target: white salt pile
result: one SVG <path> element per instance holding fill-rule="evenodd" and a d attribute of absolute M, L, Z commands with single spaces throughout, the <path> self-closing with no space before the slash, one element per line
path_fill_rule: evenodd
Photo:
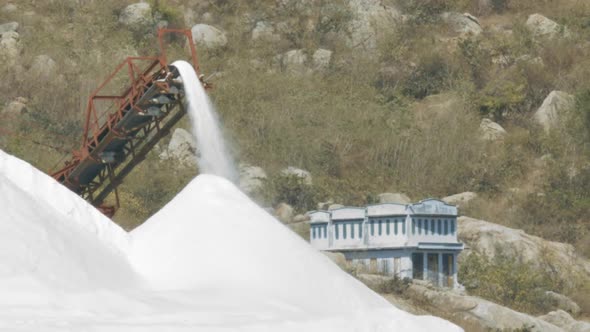
<path fill-rule="evenodd" d="M 101 215 L 84 201 L 30 165 L 0 151 L 0 316 L 0 330 L 21 331 L 334 331 L 461 331 L 450 323 L 434 317 L 417 317 L 396 309 L 335 265 L 254 204 L 228 181 L 212 175 L 201 175 L 194 180 L 170 203 L 129 235 Z"/>

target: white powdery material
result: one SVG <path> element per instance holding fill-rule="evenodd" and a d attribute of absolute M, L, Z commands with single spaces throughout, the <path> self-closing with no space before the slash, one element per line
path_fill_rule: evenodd
<path fill-rule="evenodd" d="M 201 331 L 312 332 L 461 331 L 457 327 L 441 319 L 415 316 L 397 309 L 349 275 L 259 207 L 229 181 L 214 175 L 200 175 L 159 212 L 131 233 L 127 233 L 103 216 L 82 199 L 40 171 L 0 150 L 0 330 L 15 331 Z"/>
<path fill-rule="evenodd" d="M 214 107 L 210 100 L 193 67 L 186 61 L 179 60 L 171 64 L 177 68 L 182 78 L 185 92 L 185 96 L 188 102 L 187 109 L 191 121 L 193 134 L 196 138 L 199 152 L 198 161 L 199 168 L 201 173 L 218 175 L 232 181 L 236 181 L 238 177 L 237 169 L 234 164 L 233 160 L 227 149 L 223 135 L 220 128 L 220 123 Z"/>

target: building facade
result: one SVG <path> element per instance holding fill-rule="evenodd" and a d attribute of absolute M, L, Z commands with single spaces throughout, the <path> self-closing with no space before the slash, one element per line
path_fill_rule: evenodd
<path fill-rule="evenodd" d="M 464 247 L 457 239 L 457 208 L 435 199 L 427 199 L 418 203 L 405 205 L 390 203 L 372 205 L 365 207 L 345 207 L 329 211 L 314 211 L 309 213 L 311 226 L 310 233 L 310 241 L 313 247 L 323 251 L 339 252 L 344 254 L 347 260 L 359 268 L 367 271 L 406 278 L 429 280 L 436 286 L 453 288 L 457 287 L 457 256 Z"/>

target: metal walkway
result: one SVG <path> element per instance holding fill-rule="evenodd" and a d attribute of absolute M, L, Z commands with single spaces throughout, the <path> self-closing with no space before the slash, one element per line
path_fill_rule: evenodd
<path fill-rule="evenodd" d="M 177 69 L 167 63 L 164 41 L 164 35 L 171 33 L 184 34 L 190 47 L 192 64 L 200 77 L 196 52 L 190 30 L 160 29 L 158 35 L 161 54 L 156 57 L 128 57 L 98 88 L 89 98 L 86 113 L 84 132 L 80 149 L 73 151 L 70 159 L 66 161 L 64 167 L 52 174 L 55 179 L 111 217 L 115 211 L 115 207 L 103 205 L 104 201 L 111 192 L 115 191 L 116 207 L 120 207 L 117 188 L 128 174 L 145 158 L 148 153 L 171 129 L 184 115 L 186 111 L 183 105 L 184 89 Z M 115 95 L 105 93 L 107 87 L 126 72 L 128 86 L 121 95 Z"/>

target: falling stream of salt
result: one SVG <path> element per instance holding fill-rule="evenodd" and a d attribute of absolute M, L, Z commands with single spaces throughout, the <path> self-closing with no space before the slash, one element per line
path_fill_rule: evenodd
<path fill-rule="evenodd" d="M 226 146 L 223 135 L 220 128 L 220 122 L 212 104 L 192 65 L 185 61 L 178 60 L 171 65 L 177 68 L 183 81 L 186 99 L 188 103 L 187 109 L 191 122 L 193 134 L 197 141 L 197 145 L 199 152 L 197 159 L 200 172 L 210 174 L 221 176 L 231 181 L 237 180 L 237 171 L 232 158 Z"/>

